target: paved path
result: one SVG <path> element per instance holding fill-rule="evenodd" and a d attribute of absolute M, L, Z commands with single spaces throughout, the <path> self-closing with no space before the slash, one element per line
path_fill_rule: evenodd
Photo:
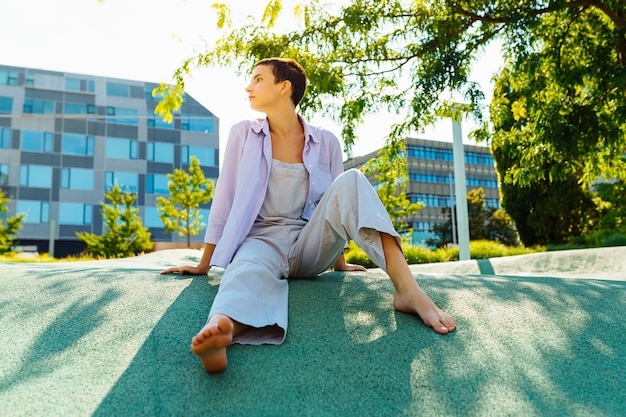
<path fill-rule="evenodd" d="M 291 282 L 290 325 L 287 341 L 281 346 L 233 346 L 230 351 L 230 368 L 223 374 L 207 375 L 188 347 L 191 336 L 202 326 L 219 282 L 220 270 L 203 277 L 159 276 L 159 269 L 182 262 L 197 263 L 200 253 L 194 250 L 163 251 L 132 259 L 52 264 L 0 264 L 0 416 L 404 416 L 626 416 L 626 323 L 626 247 L 548 253 L 487 260 L 412 266 L 418 281 L 434 300 L 457 318 L 458 331 L 442 337 L 423 326 L 417 318 L 392 311 L 393 288 L 383 272 L 376 269 L 363 273 L 327 273 L 314 280 Z"/>

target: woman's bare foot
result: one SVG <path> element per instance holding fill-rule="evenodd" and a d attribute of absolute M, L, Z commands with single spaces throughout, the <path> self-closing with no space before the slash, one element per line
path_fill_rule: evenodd
<path fill-rule="evenodd" d="M 427 294 L 418 286 L 416 290 L 411 291 L 406 294 L 395 293 L 394 300 L 394 308 L 398 311 L 405 313 L 416 314 L 420 317 L 426 326 L 433 328 L 434 331 L 441 334 L 446 334 L 455 330 L 456 325 L 455 319 L 437 307 Z"/>
<path fill-rule="evenodd" d="M 226 352 L 226 347 L 230 345 L 232 341 L 234 326 L 233 322 L 229 317 L 221 315 L 216 321 L 211 320 L 197 335 L 192 338 L 191 345 L 192 352 L 198 356 L 202 363 L 206 371 L 213 373 L 221 372 L 226 369 L 228 363 Z"/>

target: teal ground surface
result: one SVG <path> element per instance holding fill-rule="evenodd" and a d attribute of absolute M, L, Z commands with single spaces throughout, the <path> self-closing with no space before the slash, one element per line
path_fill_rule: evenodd
<path fill-rule="evenodd" d="M 202 277 L 161 276 L 157 272 L 170 265 L 198 262 L 200 252 L 193 250 L 162 251 L 131 259 L 55 264 L 0 263 L 0 416 L 533 416 L 626 416 L 626 247 L 541 254 L 411 267 L 419 283 L 439 305 L 456 317 L 459 329 L 446 337 L 434 333 L 413 316 L 392 311 L 393 286 L 382 271 L 376 269 L 363 273 L 326 273 L 315 279 L 290 282 L 290 326 L 286 342 L 280 346 L 232 346 L 229 352 L 230 366 L 223 374 L 207 375 L 189 349 L 189 340 L 203 324 L 222 275 L 219 270 Z"/>

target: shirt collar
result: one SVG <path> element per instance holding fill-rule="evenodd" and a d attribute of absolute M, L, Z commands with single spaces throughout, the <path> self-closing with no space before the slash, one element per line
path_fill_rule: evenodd
<path fill-rule="evenodd" d="M 269 136 L 269 124 L 266 116 L 252 121 L 251 124 L 251 128 L 256 134 L 260 134 L 262 132 L 267 136 Z M 313 132 L 309 125 L 306 121 L 302 116 L 298 114 L 297 116 L 300 122 L 303 126 L 305 138 L 305 142 L 311 140 L 316 143 L 320 143 L 320 138 Z"/>

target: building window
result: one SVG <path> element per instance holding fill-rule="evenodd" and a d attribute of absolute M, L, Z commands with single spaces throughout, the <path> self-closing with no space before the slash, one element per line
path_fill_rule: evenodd
<path fill-rule="evenodd" d="M 48 166 L 32 165 L 22 165 L 20 168 L 20 175 L 19 184 L 22 186 L 45 188 L 50 188 L 52 181 L 52 167 Z"/>
<path fill-rule="evenodd" d="M 487 153 L 483 153 L 470 151 L 465 153 L 465 162 L 468 164 L 476 164 L 481 165 L 494 166 L 494 160 L 492 155 Z"/>
<path fill-rule="evenodd" d="M 49 202 L 42 201 L 22 200 L 17 200 L 17 213 L 25 213 L 26 217 L 24 220 L 25 223 L 49 223 Z"/>
<path fill-rule="evenodd" d="M 149 142 L 147 145 L 147 160 L 158 162 L 173 163 L 174 161 L 174 145 L 169 143 L 153 142 Z"/>
<path fill-rule="evenodd" d="M 4 148 L 7 149 L 11 147 L 11 129 L 3 127 L 0 127 L 0 148 Z"/>
<path fill-rule="evenodd" d="M 106 150 L 105 155 L 107 158 L 128 159 L 137 159 L 138 155 L 138 142 L 134 140 L 115 138 L 107 138 L 106 143 Z"/>
<path fill-rule="evenodd" d="M 88 204 L 76 203 L 59 203 L 59 224 L 78 225 L 85 225 L 92 224 L 92 206 Z"/>
<path fill-rule="evenodd" d="M 87 80 L 86 87 L 87 87 L 87 91 L 92 93 L 95 92 L 95 81 L 93 80 Z"/>
<path fill-rule="evenodd" d="M 408 157 L 409 158 L 425 159 L 434 160 L 453 161 L 453 153 L 451 149 L 446 149 L 424 146 L 420 146 L 408 145 L 406 149 Z"/>
<path fill-rule="evenodd" d="M 30 114 L 50 114 L 54 113 L 55 102 L 50 100 L 46 100 L 26 99 L 23 106 L 23 113 Z"/>
<path fill-rule="evenodd" d="M 34 74 L 30 73 L 27 73 L 25 77 L 25 85 L 31 87 L 35 85 L 35 78 Z"/>
<path fill-rule="evenodd" d="M 107 120 L 110 123 L 122 124 L 138 126 L 138 109 L 121 108 L 111 107 L 107 107 L 107 116 L 116 116 L 114 117 L 108 117 Z"/>
<path fill-rule="evenodd" d="M 13 98 L 11 97 L 6 97 L 0 96 L 0 112 L 5 113 L 11 113 L 13 108 Z"/>
<path fill-rule="evenodd" d="M 93 156 L 94 152 L 94 137 L 90 136 L 81 135 L 73 134 L 63 134 L 62 139 L 62 153 L 70 155 Z"/>
<path fill-rule="evenodd" d="M 148 127 L 164 128 L 171 129 L 174 127 L 174 123 L 165 122 L 162 118 L 158 117 L 156 118 L 149 118 L 147 121 Z"/>
<path fill-rule="evenodd" d="M 137 193 L 138 187 L 138 174 L 130 172 L 119 172 L 107 171 L 105 174 L 105 190 L 110 191 L 115 184 L 118 184 L 123 192 L 127 191 L 133 193 Z"/>
<path fill-rule="evenodd" d="M 167 175 L 159 174 L 146 174 L 146 193 L 163 194 L 168 194 L 169 192 L 168 185 L 169 179 Z"/>
<path fill-rule="evenodd" d="M 43 152 L 52 152 L 53 147 L 52 144 L 53 140 L 53 136 L 52 132 L 33 131 L 25 130 L 21 130 L 21 140 L 20 149 L 24 151 Z"/>
<path fill-rule="evenodd" d="M 181 129 L 183 130 L 199 132 L 206 133 L 215 133 L 214 118 L 193 118 L 186 116 L 181 116 Z"/>
<path fill-rule="evenodd" d="M 13 71 L 0 71 L 0 85 L 17 85 L 17 72 Z"/>
<path fill-rule="evenodd" d="M 106 91 L 108 96 L 129 97 L 129 86 L 126 84 L 119 83 L 107 82 L 106 87 Z"/>
<path fill-rule="evenodd" d="M 63 168 L 61 174 L 61 188 L 80 190 L 93 190 L 94 178 L 94 174 L 93 170 L 86 169 L 72 168 Z"/>
<path fill-rule="evenodd" d="M 66 78 L 65 81 L 65 89 L 69 91 L 80 91 L 80 80 L 75 78 Z"/>
<path fill-rule="evenodd" d="M 215 149 L 207 147 L 187 146 L 182 146 L 182 162 L 189 165 L 191 156 L 195 156 L 199 161 L 200 165 L 207 166 L 215 166 Z"/>
<path fill-rule="evenodd" d="M 407 198 L 409 198 L 412 203 L 420 202 L 424 203 L 426 207 L 450 207 L 450 196 L 446 195 L 442 195 L 428 194 L 419 193 L 417 194 L 407 194 Z"/>
<path fill-rule="evenodd" d="M 64 114 L 95 114 L 95 104 L 74 103 L 66 102 L 64 104 Z"/>
<path fill-rule="evenodd" d="M 143 224 L 145 227 L 158 228 L 164 228 L 164 225 L 162 221 L 159 216 L 161 214 L 156 207 L 152 206 L 145 206 L 144 213 Z"/>
<path fill-rule="evenodd" d="M 8 185 L 9 169 L 9 165 L 7 164 L 0 164 L 0 185 Z"/>

